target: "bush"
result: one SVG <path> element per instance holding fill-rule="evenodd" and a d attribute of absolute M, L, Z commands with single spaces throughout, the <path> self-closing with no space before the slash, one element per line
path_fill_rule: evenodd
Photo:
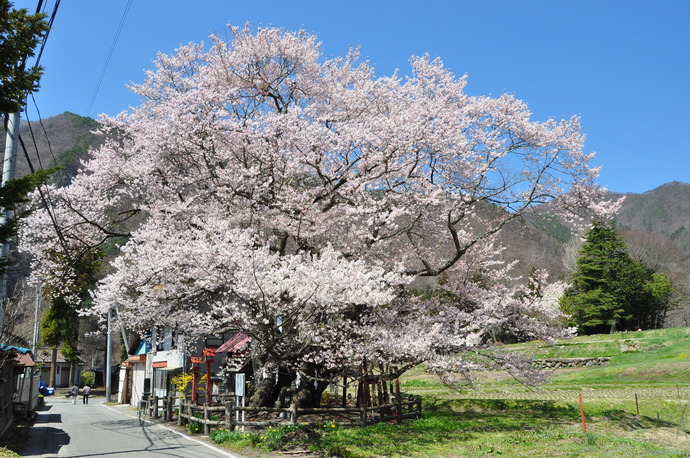
<path fill-rule="evenodd" d="M 214 430 L 209 434 L 209 438 L 218 444 L 228 442 L 240 443 L 244 442 L 248 443 L 250 434 L 248 433 L 237 431 L 232 431 L 225 429 L 217 429 L 219 430 Z"/>
<path fill-rule="evenodd" d="M 81 373 L 80 382 L 81 386 L 88 385 L 92 387 L 94 386 L 95 382 L 95 372 L 91 371 L 84 371 Z"/>
<path fill-rule="evenodd" d="M 254 447 L 260 447 L 270 450 L 280 450 L 291 440 L 287 437 L 301 428 L 299 426 L 289 425 L 274 427 L 269 427 L 263 434 L 254 434 L 237 431 L 230 431 L 226 429 L 213 430 L 208 437 L 216 443 L 233 442 L 237 445 L 243 446 L 250 445 Z"/>

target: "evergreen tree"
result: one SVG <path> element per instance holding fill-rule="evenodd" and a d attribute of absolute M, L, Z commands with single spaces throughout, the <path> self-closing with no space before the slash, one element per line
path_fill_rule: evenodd
<path fill-rule="evenodd" d="M 21 109 L 28 94 L 38 89 L 42 69 L 36 66 L 26 69 L 24 60 L 34 55 L 36 47 L 48 30 L 48 25 L 43 14 L 31 14 L 25 9 L 14 9 L 12 3 L 8 0 L 0 0 L 0 113 L 4 114 L 17 112 Z"/>
<path fill-rule="evenodd" d="M 567 289 L 560 301 L 562 310 L 572 318 L 570 324 L 578 327 L 579 334 L 587 334 L 612 332 L 618 329 L 644 329 L 660 327 L 670 306 L 670 296 L 673 288 L 665 275 L 653 271 L 629 256 L 625 243 L 615 229 L 602 222 L 596 222 L 587 233 L 576 264 L 576 268 L 571 287 Z"/>
<path fill-rule="evenodd" d="M 50 27 L 42 14 L 31 14 L 25 9 L 14 9 L 10 0 L 0 0 L 0 114 L 6 115 L 17 112 L 21 109 L 28 94 L 38 89 L 42 69 L 36 66 L 26 69 L 25 60 L 34 55 L 35 49 Z M 0 226 L 0 243 L 6 243 L 15 235 L 18 220 L 27 214 L 23 206 L 27 201 L 27 194 L 46 181 L 54 170 L 38 171 L 38 172 L 6 183 L 0 190 L 0 209 L 10 210 L 12 215 L 4 225 Z M 7 260 L 3 259 L 0 268 L 1 275 L 6 267 Z"/>
<path fill-rule="evenodd" d="M 42 318 L 41 325 L 43 342 L 54 349 L 51 364 L 50 378 L 49 383 L 53 386 L 55 374 L 56 360 L 56 349 L 61 346 L 63 355 L 68 361 L 75 362 L 79 355 L 78 345 L 79 335 L 79 316 L 78 307 L 74 304 L 79 304 L 82 308 L 86 307 L 91 298 L 89 291 L 95 282 L 102 255 L 96 251 L 90 251 L 85 253 L 72 264 L 71 274 L 73 278 L 71 283 L 72 288 L 58 292 L 52 291 L 48 288 L 45 292 L 47 296 L 52 297 L 51 303 Z"/>

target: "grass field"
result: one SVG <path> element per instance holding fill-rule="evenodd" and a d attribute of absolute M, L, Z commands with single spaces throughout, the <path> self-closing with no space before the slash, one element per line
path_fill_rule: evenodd
<path fill-rule="evenodd" d="M 328 427 L 305 436 L 285 431 L 285 440 L 274 440 L 272 448 L 300 446 L 327 456 L 359 457 L 392 456 L 439 457 L 490 456 L 607 456 L 611 457 L 690 456 L 690 327 L 660 330 L 580 337 L 552 346 L 535 343 L 505 347 L 509 351 L 519 351 L 535 358 L 575 358 L 593 356 L 606 356 L 612 358 L 606 366 L 577 369 L 560 369 L 554 372 L 549 383 L 537 389 L 529 389 L 501 373 L 485 373 L 479 389 L 465 392 L 451 391 L 420 367 L 408 373 L 400 383 L 406 393 L 423 395 L 424 415 L 422 419 L 408 421 L 401 425 L 381 424 L 364 428 Z M 245 439 L 227 443 L 245 447 L 250 441 L 261 446 L 261 438 Z M 579 394 L 583 400 L 587 432 L 583 432 L 579 403 Z M 274 439 L 282 437 L 280 431 L 272 431 Z"/>

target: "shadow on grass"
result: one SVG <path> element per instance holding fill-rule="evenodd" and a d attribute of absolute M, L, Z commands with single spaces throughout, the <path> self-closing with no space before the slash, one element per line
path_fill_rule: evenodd
<path fill-rule="evenodd" d="M 414 456 L 419 451 L 434 447 L 443 447 L 443 444 L 474 441 L 483 433 L 495 433 L 520 434 L 528 430 L 539 431 L 551 428 L 556 424 L 577 422 L 579 418 L 579 411 L 571 406 L 559 404 L 553 401 L 526 401 L 463 399 L 457 400 L 425 399 L 422 419 L 409 420 L 399 425 L 382 423 L 364 428 L 345 428 L 323 434 L 318 443 L 318 449 L 323 450 L 338 451 L 358 449 L 383 456 L 398 454 Z M 358 456 L 355 452 L 346 456 Z"/>
<path fill-rule="evenodd" d="M 615 409 L 604 411 L 603 414 L 608 420 L 622 428 L 624 430 L 629 431 L 643 429 L 649 429 L 663 427 L 674 428 L 678 426 L 678 424 L 644 415 L 642 416 L 638 416 L 620 409 Z"/>

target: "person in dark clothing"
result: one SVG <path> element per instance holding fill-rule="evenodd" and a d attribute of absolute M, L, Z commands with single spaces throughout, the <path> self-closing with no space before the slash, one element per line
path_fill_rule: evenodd
<path fill-rule="evenodd" d="M 83 404 L 88 404 L 88 399 L 91 389 L 89 385 L 88 384 L 84 386 L 82 390 L 83 398 Z"/>

